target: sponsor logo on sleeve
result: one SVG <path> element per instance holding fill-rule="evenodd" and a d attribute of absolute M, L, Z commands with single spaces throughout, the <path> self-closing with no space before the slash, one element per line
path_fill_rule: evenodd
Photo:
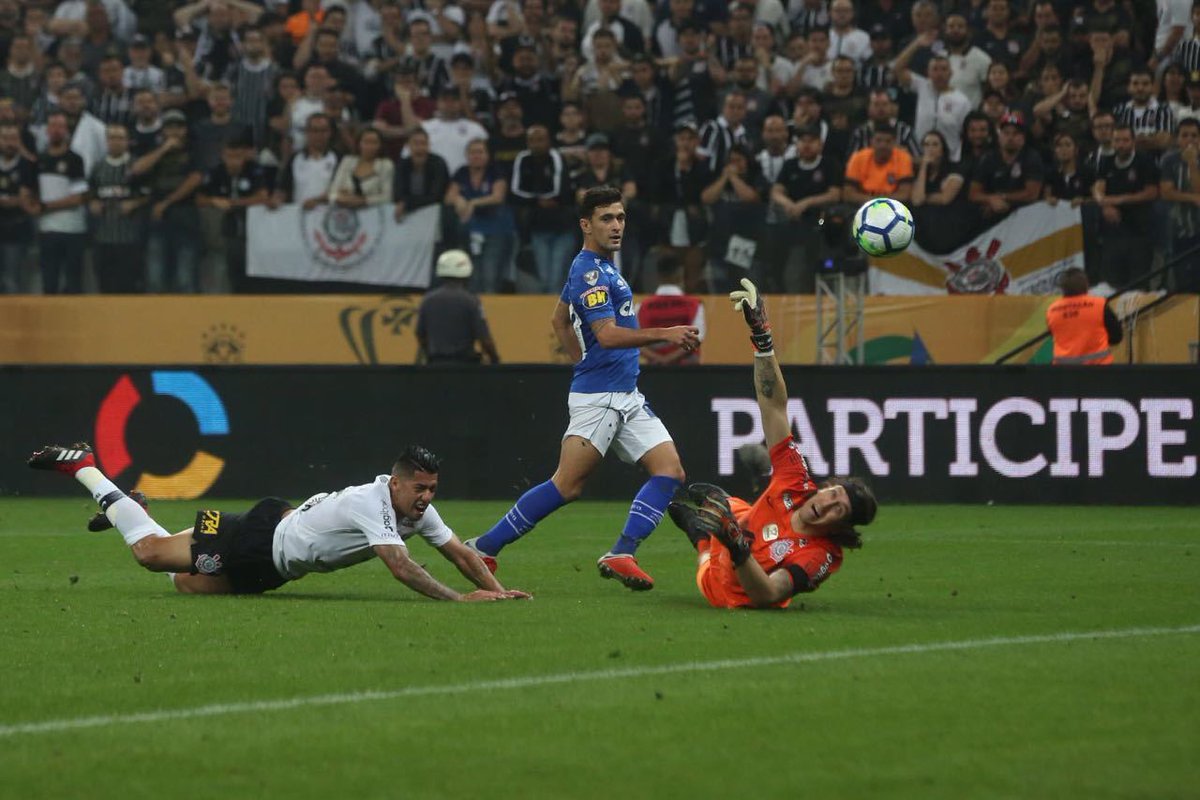
<path fill-rule="evenodd" d="M 580 294 L 580 299 L 584 307 L 589 309 L 598 307 L 606 304 L 609 300 L 609 296 L 607 288 L 603 286 L 596 286 Z"/>
<path fill-rule="evenodd" d="M 765 526 L 762 531 L 762 538 L 764 542 L 771 542 L 777 540 L 779 536 L 779 528 L 777 524 L 772 523 Z"/>
<path fill-rule="evenodd" d="M 199 533 L 205 535 L 216 535 L 219 530 L 219 525 L 221 513 L 215 510 L 204 510 L 202 514 Z"/>
<path fill-rule="evenodd" d="M 389 501 L 383 500 L 381 503 L 381 510 L 382 524 L 385 530 L 392 534 L 396 533 L 394 525 L 392 521 L 391 508 Z"/>
<path fill-rule="evenodd" d="M 583 280 L 590 286 L 595 286 L 599 279 L 599 270 L 593 269 L 583 273 Z"/>

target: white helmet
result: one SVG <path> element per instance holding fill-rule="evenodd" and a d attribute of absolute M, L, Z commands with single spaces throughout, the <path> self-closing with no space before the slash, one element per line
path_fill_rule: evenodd
<path fill-rule="evenodd" d="M 443 278 L 468 279 L 471 275 L 473 270 L 469 255 L 465 251 L 458 249 L 452 249 L 444 252 L 440 255 L 436 263 L 436 277 Z"/>

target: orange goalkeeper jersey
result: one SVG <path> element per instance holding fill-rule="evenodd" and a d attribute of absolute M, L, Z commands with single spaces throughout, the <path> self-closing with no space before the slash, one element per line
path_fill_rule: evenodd
<path fill-rule="evenodd" d="M 840 568 L 843 559 L 842 548 L 826 538 L 805 536 L 791 529 L 791 514 L 818 490 L 797 443 L 790 436 L 774 446 L 769 453 L 773 471 L 769 486 L 752 505 L 738 498 L 731 499 L 731 507 L 741 526 L 753 535 L 751 554 L 768 574 L 791 567 L 794 577 L 798 568 L 808 580 L 796 587 L 801 591 L 812 591 Z M 746 606 L 752 604 L 738 581 L 728 550 L 713 538 L 710 545 L 711 558 L 701 568 L 697 576 L 698 585 L 712 605 L 720 607 Z M 776 607 L 784 608 L 791 602 L 789 598 L 776 603 Z"/>

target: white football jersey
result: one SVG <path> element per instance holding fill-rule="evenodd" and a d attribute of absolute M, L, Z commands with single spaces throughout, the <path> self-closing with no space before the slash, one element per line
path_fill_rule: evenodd
<path fill-rule="evenodd" d="M 347 488 L 340 491 L 314 495 L 281 521 L 275 531 L 272 552 L 275 565 L 282 576 L 295 579 L 311 572 L 329 572 L 356 564 L 374 557 L 373 545 L 403 545 L 415 533 L 435 547 L 445 545 L 453 535 L 433 506 L 429 506 L 420 520 L 397 519 L 388 488 L 389 475 L 380 475 L 371 483 Z"/>

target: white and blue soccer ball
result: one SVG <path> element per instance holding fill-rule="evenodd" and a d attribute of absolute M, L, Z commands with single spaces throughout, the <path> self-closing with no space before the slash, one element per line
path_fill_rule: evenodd
<path fill-rule="evenodd" d="M 870 256 L 885 257 L 896 255 L 906 249 L 912 241 L 915 227 L 910 210 L 900 201 L 888 198 L 874 198 L 863 204 L 854 215 L 850 233 L 857 246 Z"/>

